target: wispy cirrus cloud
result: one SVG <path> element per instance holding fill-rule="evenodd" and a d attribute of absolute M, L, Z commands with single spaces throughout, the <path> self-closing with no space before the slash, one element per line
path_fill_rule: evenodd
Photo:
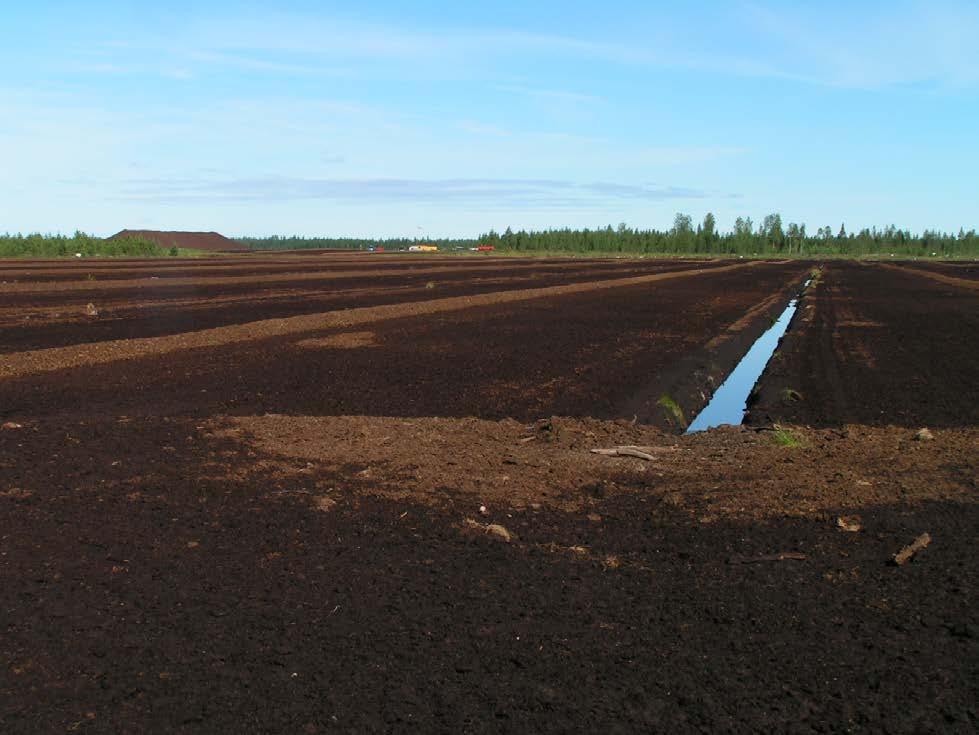
<path fill-rule="evenodd" d="M 879 8 L 869 5 L 848 7 L 846 12 L 756 1 L 740 3 L 705 18 L 697 18 L 699 26 L 689 27 L 677 20 L 654 29 L 645 43 L 627 28 L 614 41 L 602 35 L 577 35 L 509 28 L 451 26 L 434 28 L 359 22 L 270 11 L 260 17 L 204 20 L 174 36 L 146 34 L 145 38 L 102 42 L 101 49 L 129 54 L 158 54 L 185 65 L 214 66 L 284 74 L 331 74 L 352 76 L 378 74 L 442 76 L 452 78 L 473 76 L 494 82 L 499 91 L 570 101 L 595 102 L 600 97 L 587 91 L 566 91 L 545 85 L 507 83 L 505 70 L 513 58 L 582 61 L 636 68 L 686 69 L 713 75 L 779 79 L 823 86 L 870 88 L 925 82 L 960 84 L 979 82 L 979 57 L 974 40 L 979 24 L 979 11 L 974 4 L 950 2 L 893 2 Z"/>
<path fill-rule="evenodd" d="M 299 75 L 322 76 L 346 76 L 350 70 L 336 69 L 321 63 L 292 63 L 223 52 L 195 50 L 187 52 L 187 56 L 190 60 L 204 64 L 250 71 Z"/>
<path fill-rule="evenodd" d="M 461 178 L 428 180 L 396 178 L 345 179 L 324 179 L 269 176 L 265 177 L 212 180 L 190 179 L 138 179 L 127 182 L 119 196 L 123 200 L 175 204 L 217 204 L 319 200 L 366 205 L 392 203 L 459 205 L 508 209 L 531 208 L 601 208 L 617 202 L 655 202 L 668 200 L 701 199 L 713 196 L 736 197 L 736 194 L 718 194 L 688 187 L 604 182 L 583 183 L 549 179 Z"/>
<path fill-rule="evenodd" d="M 499 84 L 493 86 L 496 90 L 545 101 L 549 101 L 580 104 L 590 104 L 602 102 L 603 98 L 599 96 L 564 90 L 539 88 L 513 84 Z"/>
<path fill-rule="evenodd" d="M 845 19 L 825 12 L 818 6 L 782 6 L 758 2 L 745 2 L 744 12 L 762 43 L 761 50 L 782 74 L 798 80 L 826 86 L 856 89 L 868 89 L 916 85 L 939 86 L 966 86 L 979 83 L 979 49 L 974 40 L 979 27 L 979 7 L 974 3 L 897 1 L 879 5 L 853 6 Z"/>
<path fill-rule="evenodd" d="M 868 3 L 831 7 L 746 0 L 719 5 L 709 14 L 666 13 L 654 23 L 653 14 L 595 32 L 553 24 L 554 30 L 445 22 L 423 24 L 357 21 L 311 12 L 306 14 L 268 10 L 234 17 L 200 14 L 193 23 L 153 30 L 140 29 L 137 37 L 112 37 L 75 43 L 68 70 L 95 75 L 127 73 L 166 75 L 167 70 L 181 69 L 194 76 L 231 71 L 280 76 L 322 76 L 376 80 L 467 80 L 484 84 L 486 89 L 556 101 L 595 103 L 607 95 L 600 87 L 567 90 L 543 69 L 557 61 L 562 68 L 594 65 L 615 72 L 691 71 L 704 77 L 770 79 L 813 86 L 853 89 L 962 87 L 979 84 L 979 6 L 974 2 L 897 0 L 884 4 Z"/>

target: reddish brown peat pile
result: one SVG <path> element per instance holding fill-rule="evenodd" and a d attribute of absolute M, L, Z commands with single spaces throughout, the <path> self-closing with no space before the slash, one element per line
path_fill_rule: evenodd
<path fill-rule="evenodd" d="M 127 230 L 118 231 L 110 240 L 135 238 L 152 241 L 164 248 L 179 248 L 210 252 L 237 252 L 248 251 L 243 245 L 216 232 L 167 231 L 145 230 Z"/>
<path fill-rule="evenodd" d="M 0 724 L 5 732 L 234 731 L 795 731 L 862 730 L 971 732 L 975 728 L 977 430 L 967 408 L 946 403 L 928 441 L 914 439 L 924 413 L 908 417 L 879 402 L 890 421 L 839 419 L 824 428 L 728 429 L 682 437 L 648 405 L 664 390 L 684 395 L 690 414 L 714 367 L 728 369 L 810 268 L 802 264 L 561 263 L 544 285 L 523 278 L 552 263 L 478 261 L 466 278 L 467 261 L 377 260 L 379 269 L 412 270 L 422 286 L 399 301 L 403 275 L 348 289 L 356 279 L 294 281 L 292 299 L 351 305 L 280 312 L 290 296 L 265 297 L 262 281 L 221 283 L 256 261 L 244 258 L 173 266 L 192 281 L 199 266 L 201 297 L 151 294 L 159 309 L 194 309 L 195 319 L 161 328 L 117 300 L 119 325 L 96 335 L 100 319 L 49 318 L 62 332 L 42 331 L 34 350 L 24 329 L 0 357 L 0 566 Z M 834 292 L 813 309 L 860 308 L 851 322 L 894 318 Z M 934 539 L 907 566 L 889 566 L 892 555 L 925 531 Z M 31 297 L 65 310 L 77 296 L 52 282 Z M 590 449 L 639 445 L 653 460 L 595 455 Z M 927 292 L 916 274 L 852 265 Z M 595 281 L 667 273 L 672 278 L 596 288 Z M 301 270 L 282 257 L 269 261 L 270 281 Z M 209 289 L 237 288 L 238 314 Z M 850 266 L 833 265 L 823 283 L 846 283 Z M 969 324 L 966 298 L 952 295 L 946 303 Z M 868 346 L 879 361 L 894 342 L 881 338 Z M 801 341 L 820 323 L 816 315 L 797 327 Z M 582 288 L 520 294 L 530 287 L 576 285 Z M 677 366 L 694 366 L 699 376 L 684 384 Z M 899 385 L 883 372 L 884 385 L 861 405 Z M 459 290 L 441 293 L 450 267 Z M 324 255 L 342 273 L 351 259 Z M 512 296 L 458 303 L 495 291 Z M 478 281 L 487 266 L 499 289 Z M 2 302 L 13 324 L 21 307 Z M 922 374 L 947 382 L 952 370 Z"/>

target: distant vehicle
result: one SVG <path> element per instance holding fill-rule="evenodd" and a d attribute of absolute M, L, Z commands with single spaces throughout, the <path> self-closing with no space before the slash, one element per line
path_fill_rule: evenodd
<path fill-rule="evenodd" d="M 439 247 L 432 245 L 422 244 L 424 245 L 413 245 L 408 248 L 408 252 L 437 252 Z"/>
<path fill-rule="evenodd" d="M 495 246 L 491 245 L 480 245 L 476 247 L 476 252 L 490 252 L 495 250 Z"/>

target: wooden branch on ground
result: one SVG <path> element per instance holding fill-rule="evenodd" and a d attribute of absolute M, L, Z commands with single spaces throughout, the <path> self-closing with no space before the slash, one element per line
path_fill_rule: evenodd
<path fill-rule="evenodd" d="M 628 456 L 635 457 L 649 461 L 656 459 L 654 453 L 673 451 L 676 447 L 628 446 L 619 446 L 611 448 L 598 448 L 589 450 L 593 453 L 605 456 Z"/>
<path fill-rule="evenodd" d="M 913 558 L 917 553 L 925 548 L 931 543 L 931 536 L 926 532 L 917 537 L 910 545 L 906 546 L 893 556 L 893 564 L 900 566 L 905 564 Z"/>

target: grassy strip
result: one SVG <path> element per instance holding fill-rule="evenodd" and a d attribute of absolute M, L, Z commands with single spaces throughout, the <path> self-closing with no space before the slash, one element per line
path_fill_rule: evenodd
<path fill-rule="evenodd" d="M 776 444 L 783 447 L 794 448 L 802 446 L 802 441 L 795 433 L 788 429 L 775 424 L 773 435 L 773 439 Z"/>

